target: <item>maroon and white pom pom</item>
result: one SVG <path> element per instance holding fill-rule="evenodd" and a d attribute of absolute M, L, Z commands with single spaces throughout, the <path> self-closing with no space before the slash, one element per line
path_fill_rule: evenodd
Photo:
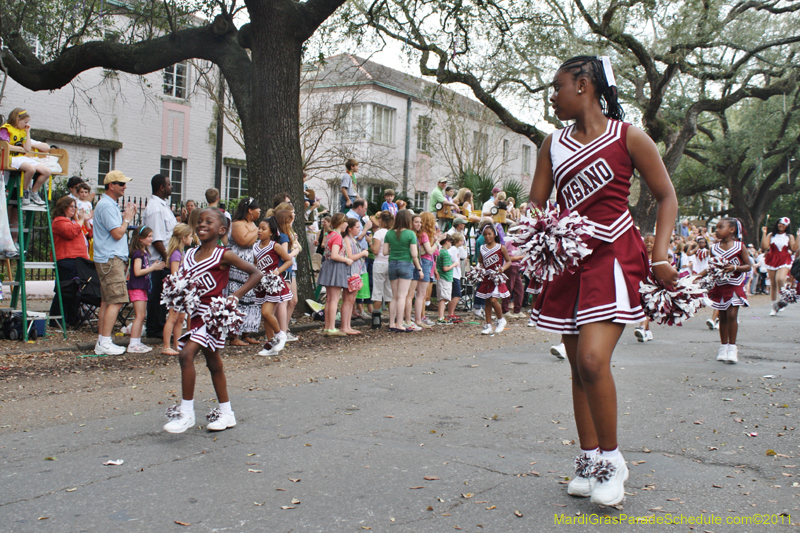
<path fill-rule="evenodd" d="M 198 292 L 199 286 L 196 280 L 191 278 L 185 271 L 180 271 L 165 278 L 162 291 L 161 304 L 165 305 L 169 308 L 173 309 L 177 312 L 191 314 L 200 306 L 200 300 Z"/>
<path fill-rule="evenodd" d="M 576 267 L 582 259 L 591 254 L 592 250 L 586 244 L 593 236 L 594 228 L 586 217 L 580 216 L 577 212 L 561 211 L 558 205 L 549 204 L 545 209 L 532 211 L 533 218 L 523 217 L 517 225 L 509 229 L 507 238 L 518 247 L 523 256 L 521 263 L 523 271 L 531 277 L 544 281 L 549 281 L 564 272 Z"/>
<path fill-rule="evenodd" d="M 498 286 L 508 282 L 508 277 L 505 273 L 495 270 L 487 270 L 485 275 L 485 279 L 489 279 L 492 283 Z"/>
<path fill-rule="evenodd" d="M 708 301 L 706 290 L 690 277 L 680 278 L 673 287 L 668 287 L 652 277 L 648 277 L 647 281 L 640 282 L 639 292 L 641 293 L 644 312 L 651 320 L 660 324 L 681 325 L 683 321 L 692 317 L 698 309 L 707 305 Z"/>
<path fill-rule="evenodd" d="M 284 282 L 280 275 L 273 271 L 270 271 L 263 276 L 260 281 L 259 284 L 260 289 L 271 295 L 276 295 L 281 293 L 285 287 Z"/>
<path fill-rule="evenodd" d="M 482 265 L 478 264 L 463 276 L 467 283 L 477 287 L 482 283 L 484 278 L 486 274 L 486 271 Z"/>
<path fill-rule="evenodd" d="M 780 291 L 780 297 L 781 301 L 792 304 L 797 302 L 797 293 L 795 288 L 790 285 L 785 285 Z"/>
<path fill-rule="evenodd" d="M 724 260 L 719 257 L 711 257 L 708 262 L 707 272 L 705 276 L 700 280 L 700 284 L 704 289 L 709 290 L 713 288 L 717 283 L 731 278 L 731 273 L 723 271 L 725 267 L 731 264 L 730 262 Z"/>
<path fill-rule="evenodd" d="M 242 325 L 245 317 L 244 313 L 238 309 L 236 300 L 222 297 L 214 297 L 211 301 L 207 309 L 202 315 L 202 319 L 206 326 L 206 330 L 211 337 L 220 338 L 226 338 L 229 333 Z"/>

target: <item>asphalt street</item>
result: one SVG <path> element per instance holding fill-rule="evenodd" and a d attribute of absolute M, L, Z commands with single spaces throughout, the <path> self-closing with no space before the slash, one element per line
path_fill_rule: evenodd
<path fill-rule="evenodd" d="M 219 434 L 196 428 L 178 436 L 162 433 L 164 405 L 142 412 L 24 431 L 0 432 L 0 528 L 4 531 L 263 531 L 276 532 L 385 531 L 412 532 L 603 531 L 770 531 L 800 524 L 800 428 L 800 348 L 797 331 L 800 305 L 791 306 L 776 318 L 763 303 L 740 312 L 739 365 L 715 362 L 719 336 L 705 326 L 706 313 L 681 327 L 654 326 L 655 341 L 637 344 L 631 327 L 626 330 L 613 359 L 619 404 L 620 446 L 631 471 L 622 508 L 600 508 L 565 494 L 578 446 L 571 408 L 569 366 L 548 353 L 549 344 L 513 345 L 497 334 L 495 350 L 460 353 L 432 361 L 421 356 L 415 365 L 333 377 L 270 390 L 236 391 L 231 394 L 239 425 Z M 682 525 L 630 524 L 634 518 L 684 521 Z M 195 406 L 199 425 L 212 403 L 200 396 Z M 626 521 L 625 527 L 590 523 L 611 517 Z M 727 521 L 776 521 L 779 525 L 733 525 Z M 105 461 L 123 459 L 122 466 L 103 466 Z M 707 520 L 703 525 L 688 524 L 689 517 Z"/>

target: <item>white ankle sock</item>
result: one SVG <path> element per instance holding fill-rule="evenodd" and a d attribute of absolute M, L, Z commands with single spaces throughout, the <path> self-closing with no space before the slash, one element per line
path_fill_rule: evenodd
<path fill-rule="evenodd" d="M 133 338 L 131 337 L 130 341 L 129 346 L 133 346 L 139 344 L 141 344 L 141 338 Z"/>
<path fill-rule="evenodd" d="M 193 413 L 194 409 L 194 399 L 190 400 L 182 399 L 180 407 L 180 410 L 185 413 Z"/>
<path fill-rule="evenodd" d="M 98 343 L 102 343 L 106 341 L 111 341 L 111 337 L 105 337 L 101 335 L 98 335 Z"/>
<path fill-rule="evenodd" d="M 621 459 L 622 455 L 618 447 L 613 450 L 609 451 L 601 450 L 599 452 L 599 458 L 607 460 L 612 460 Z"/>
<path fill-rule="evenodd" d="M 230 401 L 222 403 L 219 403 L 219 407 L 220 411 L 224 414 L 232 414 L 231 405 Z"/>
<path fill-rule="evenodd" d="M 581 449 L 583 456 L 589 459 L 594 459 L 600 451 L 599 447 L 591 450 L 587 450 Z"/>

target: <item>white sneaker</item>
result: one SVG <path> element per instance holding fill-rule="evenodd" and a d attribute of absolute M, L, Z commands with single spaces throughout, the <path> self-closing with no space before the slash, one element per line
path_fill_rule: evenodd
<path fill-rule="evenodd" d="M 38 192 L 35 192 L 31 191 L 30 196 L 30 200 L 36 205 L 42 206 L 45 205 L 45 201 L 41 198 Z"/>
<path fill-rule="evenodd" d="M 536 326 L 536 322 L 532 319 L 529 319 L 527 326 L 530 327 L 534 327 Z"/>
<path fill-rule="evenodd" d="M 219 408 L 212 409 L 206 417 L 209 423 L 206 428 L 211 431 L 221 431 L 235 426 L 236 422 L 235 417 L 233 412 L 229 413 L 222 413 Z"/>
<path fill-rule="evenodd" d="M 21 205 L 23 206 L 27 206 L 31 204 L 30 194 L 30 190 L 26 189 L 23 193 L 23 197 L 21 201 Z"/>
<path fill-rule="evenodd" d="M 299 341 L 299 338 L 297 336 L 290 332 L 287 332 L 286 335 L 286 342 L 294 342 Z"/>
<path fill-rule="evenodd" d="M 643 342 L 652 341 L 653 339 L 653 335 L 651 330 L 645 330 L 644 333 L 644 338 Z"/>
<path fill-rule="evenodd" d="M 710 318 L 706 320 L 706 324 L 709 329 L 709 330 L 713 330 L 715 325 L 715 321 Z"/>
<path fill-rule="evenodd" d="M 778 313 L 778 309 L 777 302 L 773 302 L 772 305 L 772 309 L 769 316 L 776 316 Z"/>
<path fill-rule="evenodd" d="M 551 346 L 550 353 L 559 359 L 563 360 L 567 358 L 566 354 L 565 345 L 561 343 L 557 345 Z"/>
<path fill-rule="evenodd" d="M 483 316 L 483 310 L 479 308 L 475 307 L 477 308 L 473 308 L 473 312 L 475 316 L 480 318 L 481 317 Z"/>
<path fill-rule="evenodd" d="M 507 324 L 507 320 L 504 318 L 500 318 L 497 322 L 497 323 L 495 331 L 497 333 L 501 333 L 504 329 Z"/>
<path fill-rule="evenodd" d="M 588 497 L 592 494 L 592 490 L 595 484 L 595 480 L 592 476 L 592 472 L 594 468 L 594 461 L 582 453 L 575 458 L 575 477 L 569 483 L 567 489 L 567 493 L 572 496 L 579 497 Z"/>
<path fill-rule="evenodd" d="M 491 335 L 493 332 L 492 324 L 486 323 L 483 328 L 481 332 L 482 334 L 487 335 Z"/>
<path fill-rule="evenodd" d="M 718 330 L 719 328 L 719 318 L 715 319 L 713 329 Z"/>
<path fill-rule="evenodd" d="M 405 329 L 411 329 L 416 332 L 421 331 L 424 329 L 415 323 L 407 324 L 409 323 L 404 323 L 403 325 Z"/>
<path fill-rule="evenodd" d="M 263 357 L 270 356 L 278 355 L 279 351 L 275 350 L 274 346 L 271 341 L 268 340 L 265 344 L 263 349 L 256 354 Z M 274 342 L 274 337 L 273 340 Z"/>
<path fill-rule="evenodd" d="M 726 344 L 721 344 L 719 348 L 717 357 L 716 358 L 717 361 L 727 362 L 727 355 L 728 345 Z"/>
<path fill-rule="evenodd" d="M 727 357 L 725 362 L 729 364 L 734 364 L 738 363 L 738 347 L 733 344 L 727 346 Z"/>
<path fill-rule="evenodd" d="M 152 348 L 145 345 L 141 343 L 138 343 L 133 345 L 129 345 L 127 349 L 127 353 L 147 353 L 153 350 Z"/>
<path fill-rule="evenodd" d="M 624 487 L 624 483 L 628 478 L 629 473 L 623 457 L 621 455 L 616 460 L 606 460 L 598 456 L 595 460 L 592 476 L 596 481 L 591 493 L 591 502 L 598 505 L 610 506 L 617 505 L 623 501 L 625 494 Z"/>
<path fill-rule="evenodd" d="M 286 333 L 282 331 L 276 333 L 273 340 L 274 344 L 273 348 L 276 352 L 280 352 L 284 347 L 286 343 Z"/>
<path fill-rule="evenodd" d="M 167 409 L 167 417 L 171 420 L 163 426 L 163 430 L 170 433 L 182 433 L 195 425 L 195 417 L 193 412 L 189 413 L 182 412 L 177 404 Z"/>
<path fill-rule="evenodd" d="M 106 340 L 102 342 L 98 341 L 95 346 L 95 355 L 120 355 L 125 353 L 125 347 L 116 345 L 109 340 Z"/>
<path fill-rule="evenodd" d="M 634 334 L 638 342 L 643 342 L 645 341 L 645 337 L 644 328 L 641 326 L 637 326 L 634 332 Z"/>

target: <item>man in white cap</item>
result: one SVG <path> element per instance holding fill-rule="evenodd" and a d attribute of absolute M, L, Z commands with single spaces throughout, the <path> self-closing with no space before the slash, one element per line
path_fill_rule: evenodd
<path fill-rule="evenodd" d="M 127 230 L 131 223 L 136 212 L 135 204 L 127 202 L 124 211 L 120 212 L 118 201 L 124 195 L 127 184 L 131 179 L 127 177 L 120 171 L 115 170 L 106 174 L 104 181 L 105 193 L 98 202 L 94 214 L 94 260 L 101 286 L 101 305 L 98 316 L 98 338 L 95 348 L 96 355 L 119 355 L 125 352 L 125 348 L 114 344 L 111 339 L 112 330 L 121 307 L 129 301 L 126 279 L 126 272 L 129 253 Z"/>

